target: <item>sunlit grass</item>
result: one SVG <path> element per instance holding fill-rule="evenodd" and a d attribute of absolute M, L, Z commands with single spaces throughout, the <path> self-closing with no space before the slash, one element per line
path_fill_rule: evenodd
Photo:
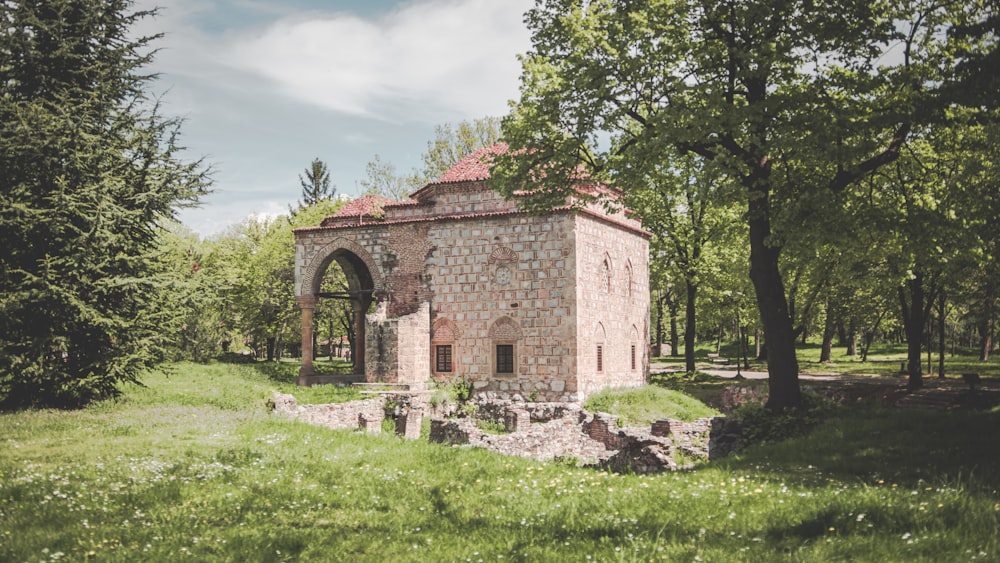
<path fill-rule="evenodd" d="M 620 388 L 604 390 L 589 396 L 583 408 L 593 412 L 599 411 L 617 415 L 622 424 L 628 426 L 647 426 L 657 420 L 668 418 L 676 420 L 691 421 L 700 418 L 718 415 L 718 412 L 699 401 L 680 392 L 650 385 L 637 388 Z"/>
<path fill-rule="evenodd" d="M 310 426 L 269 415 L 263 406 L 275 383 L 257 370 L 232 365 L 185 365 L 169 376 L 149 375 L 146 389 L 129 387 L 121 400 L 76 412 L 37 411 L 0 415 L 0 561 L 172 561 L 182 559 L 218 561 L 772 561 L 963 561 L 1000 559 L 1000 454 L 996 445 L 1000 414 L 855 409 L 820 426 L 808 437 L 761 448 L 690 471 L 649 476 L 623 476 L 556 463 L 542 463 L 476 450 Z"/>
<path fill-rule="evenodd" d="M 819 362 L 821 347 L 819 343 L 811 340 L 807 344 L 797 343 L 797 356 L 801 371 L 805 373 L 826 373 L 863 376 L 867 375 L 890 376 L 900 375 L 902 366 L 906 363 L 906 345 L 901 343 L 872 345 L 865 361 L 861 361 L 861 355 L 847 356 L 847 348 L 837 346 L 832 349 L 831 362 Z M 984 379 L 1000 378 L 1000 355 L 995 354 L 987 361 L 980 361 L 977 351 L 959 347 L 953 350 L 949 349 L 945 355 L 945 375 L 950 378 L 959 378 L 962 373 L 977 373 Z M 696 347 L 696 364 L 700 370 L 723 367 L 711 362 L 709 355 L 715 352 L 715 342 L 701 342 Z M 654 362 L 667 365 L 671 370 L 684 369 L 684 356 L 653 357 Z M 723 343 L 719 356 L 729 359 L 729 370 L 736 364 L 736 343 Z M 932 354 L 930 370 L 927 364 L 926 350 L 922 357 L 922 372 L 936 377 L 938 370 L 938 355 L 936 351 Z M 751 369 L 766 370 L 766 363 L 756 361 L 752 356 L 748 361 Z"/>

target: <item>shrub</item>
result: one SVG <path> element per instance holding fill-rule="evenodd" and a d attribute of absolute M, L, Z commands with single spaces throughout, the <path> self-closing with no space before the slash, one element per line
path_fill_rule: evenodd
<path fill-rule="evenodd" d="M 741 442 L 744 446 L 769 442 L 780 441 L 804 435 L 830 415 L 837 409 L 837 404 L 813 393 L 802 393 L 802 406 L 774 414 L 761 403 L 746 403 L 734 410 L 733 415 L 739 421 L 741 429 Z"/>

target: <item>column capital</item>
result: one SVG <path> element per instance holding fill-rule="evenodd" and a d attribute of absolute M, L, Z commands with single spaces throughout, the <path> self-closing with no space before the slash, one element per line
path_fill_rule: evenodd
<path fill-rule="evenodd" d="M 307 296 L 302 296 L 296 297 L 296 303 L 300 309 L 315 309 L 318 299 L 314 296 L 311 295 Z"/>

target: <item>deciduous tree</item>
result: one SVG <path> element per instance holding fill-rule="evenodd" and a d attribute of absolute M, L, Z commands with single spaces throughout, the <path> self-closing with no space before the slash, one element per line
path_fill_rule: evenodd
<path fill-rule="evenodd" d="M 521 99 L 503 123 L 503 136 L 513 149 L 493 173 L 505 194 L 528 190 L 535 208 L 563 205 L 582 168 L 629 191 L 646 188 L 629 182 L 629 169 L 673 162 L 682 155 L 693 154 L 721 168 L 743 188 L 750 247 L 750 273 L 768 346 L 769 408 L 777 411 L 800 403 L 794 327 L 781 270 L 783 243 L 794 235 L 795 222 L 784 212 L 809 194 L 837 194 L 896 158 L 920 112 L 927 85 L 940 77 L 939 67 L 948 63 L 941 47 L 948 28 L 982 14 L 958 5 L 924 2 L 865 2 L 653 0 L 622 2 L 573 0 L 540 0 L 526 17 L 534 47 L 523 59 Z"/>

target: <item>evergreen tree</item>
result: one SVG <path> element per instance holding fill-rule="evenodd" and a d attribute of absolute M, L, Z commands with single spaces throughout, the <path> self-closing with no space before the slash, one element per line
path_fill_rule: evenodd
<path fill-rule="evenodd" d="M 134 38 L 131 27 L 154 12 L 133 10 L 131 0 L 12 1 L 0 4 L 0 180 L 0 403 L 4 407 L 45 406 L 73 407 L 116 394 L 118 382 L 133 381 L 162 358 L 165 348 L 161 328 L 172 321 L 161 302 L 165 286 L 156 246 L 162 220 L 173 217 L 176 206 L 194 203 L 207 187 L 207 172 L 200 162 L 183 162 L 177 157 L 179 122 L 159 116 L 157 104 L 143 93 L 152 77 L 142 71 L 151 58 L 149 45 L 156 37 Z"/>
<path fill-rule="evenodd" d="M 300 173 L 299 178 L 302 190 L 302 198 L 298 205 L 299 210 L 310 207 L 323 200 L 327 200 L 332 199 L 336 192 L 336 188 L 331 184 L 330 175 L 327 165 L 320 158 L 315 158 L 310 165 L 305 171 L 305 178 Z"/>

